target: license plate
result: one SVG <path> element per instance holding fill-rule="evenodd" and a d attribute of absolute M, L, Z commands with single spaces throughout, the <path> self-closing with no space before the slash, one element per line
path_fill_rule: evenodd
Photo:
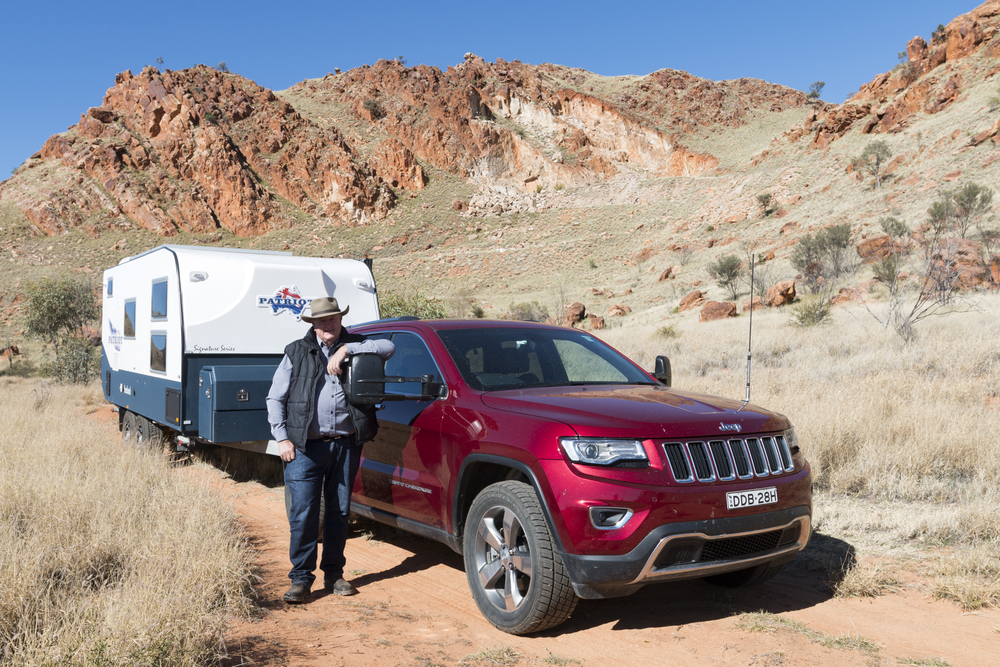
<path fill-rule="evenodd" d="M 757 506 L 778 503 L 778 497 L 776 487 L 770 487 L 766 488 L 737 492 L 730 492 L 726 494 L 727 509 L 738 509 Z"/>

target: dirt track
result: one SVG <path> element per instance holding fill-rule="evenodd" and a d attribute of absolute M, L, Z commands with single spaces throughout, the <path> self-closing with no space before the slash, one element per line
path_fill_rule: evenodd
<path fill-rule="evenodd" d="M 461 557 L 442 544 L 397 533 L 366 540 L 364 533 L 373 527 L 363 523 L 351 534 L 347 546 L 348 569 L 361 594 L 347 598 L 318 593 L 306 605 L 288 606 L 279 599 L 288 586 L 287 529 L 281 488 L 271 489 L 254 482 L 222 480 L 222 488 L 242 517 L 260 553 L 265 608 L 260 621 L 234 623 L 226 638 L 231 657 L 225 665 L 453 665 L 463 662 L 493 664 L 483 651 L 511 648 L 521 656 L 518 665 L 566 664 L 601 665 L 808 665 L 943 664 L 929 661 L 936 657 L 955 667 L 997 664 L 996 650 L 1000 639 L 1000 612 L 994 609 L 966 614 L 950 602 L 930 599 L 916 579 L 901 593 L 874 599 L 833 599 L 820 572 L 789 568 L 771 582 L 752 590 L 728 591 L 700 582 L 648 586 L 631 597 L 602 601 L 581 601 L 570 620 L 554 630 L 532 637 L 513 637 L 496 630 L 480 615 L 468 590 Z M 766 611 L 799 625 L 772 620 L 772 627 L 757 632 L 740 627 L 740 613 Z M 856 645 L 867 639 L 878 647 L 832 648 L 831 640 Z"/>

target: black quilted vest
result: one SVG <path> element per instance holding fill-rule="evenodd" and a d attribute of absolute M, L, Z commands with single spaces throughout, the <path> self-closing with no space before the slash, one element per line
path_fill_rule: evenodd
<path fill-rule="evenodd" d="M 316 405 L 315 400 L 317 384 L 322 381 L 326 362 L 311 327 L 303 338 L 288 345 L 284 351 L 292 363 L 292 370 L 286 406 L 286 430 L 289 439 L 298 450 L 304 451 L 310 425 L 315 415 Z M 347 402 L 348 411 L 356 433 L 356 446 L 375 439 L 378 428 L 375 406 L 357 407 Z M 337 345 L 330 354 L 344 344 L 364 341 L 365 337 L 342 330 Z"/>

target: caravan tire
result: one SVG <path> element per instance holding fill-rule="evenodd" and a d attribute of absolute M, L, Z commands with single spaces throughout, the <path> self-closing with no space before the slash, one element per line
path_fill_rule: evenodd
<path fill-rule="evenodd" d="M 319 523 L 318 536 L 317 543 L 323 543 L 323 530 L 324 526 L 326 509 L 325 506 L 325 494 L 321 494 L 320 500 Z M 290 491 L 287 485 L 284 486 L 284 498 L 286 513 L 286 520 L 290 511 L 291 501 Z"/>
<path fill-rule="evenodd" d="M 145 423 L 143 433 L 146 439 L 143 444 L 149 451 L 158 453 L 162 452 L 165 439 L 166 439 L 165 431 L 157 424 L 145 418 L 142 418 Z"/>
<path fill-rule="evenodd" d="M 137 427 L 136 414 L 126 410 L 122 423 L 121 431 L 123 443 L 130 446 L 135 446 L 137 443 Z"/>

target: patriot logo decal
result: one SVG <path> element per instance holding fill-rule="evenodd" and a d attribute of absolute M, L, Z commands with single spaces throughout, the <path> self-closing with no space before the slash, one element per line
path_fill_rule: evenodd
<path fill-rule="evenodd" d="M 115 327 L 109 318 L 108 323 L 108 343 L 114 347 L 115 351 L 120 352 L 123 339 L 122 334 Z"/>
<path fill-rule="evenodd" d="M 277 315 L 286 310 L 290 312 L 295 316 L 296 320 L 300 320 L 300 315 L 307 304 L 309 300 L 301 296 L 297 287 L 293 285 L 289 286 L 283 286 L 270 296 L 258 296 L 258 308 L 270 308 L 273 314 Z"/>

